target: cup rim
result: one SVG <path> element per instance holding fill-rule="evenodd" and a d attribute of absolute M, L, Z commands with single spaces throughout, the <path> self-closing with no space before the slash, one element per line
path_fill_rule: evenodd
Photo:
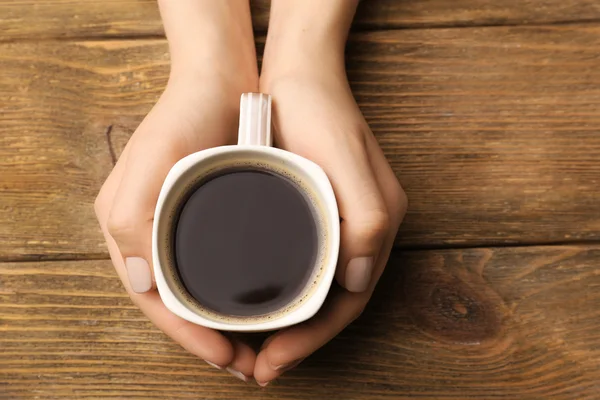
<path fill-rule="evenodd" d="M 316 314 L 324 302 L 331 286 L 334 277 L 338 259 L 340 238 L 339 213 L 332 186 L 324 171 L 315 163 L 305 158 L 295 154 L 278 148 L 255 145 L 231 145 L 212 148 L 193 153 L 179 160 L 170 170 L 161 189 L 154 215 L 152 238 L 152 247 L 153 267 L 158 291 L 163 302 L 168 309 L 176 315 L 193 323 L 217 330 L 254 332 L 274 330 L 300 323 L 310 318 Z M 324 271 L 316 287 L 306 300 L 287 313 L 272 319 L 245 323 L 217 321 L 196 313 L 177 297 L 170 288 L 166 278 L 164 269 L 160 262 L 160 239 L 158 235 L 158 229 L 163 214 L 165 201 L 170 192 L 178 182 L 179 178 L 197 164 L 210 157 L 248 151 L 258 153 L 268 154 L 284 164 L 291 163 L 308 175 L 315 184 L 313 188 L 324 200 L 323 208 L 328 220 L 327 226 L 330 243 L 326 250 L 326 262 L 323 266 Z"/>

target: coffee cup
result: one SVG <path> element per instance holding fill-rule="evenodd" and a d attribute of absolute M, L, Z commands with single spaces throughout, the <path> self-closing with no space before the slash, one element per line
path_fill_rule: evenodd
<path fill-rule="evenodd" d="M 273 147 L 271 131 L 271 96 L 259 93 L 246 93 L 241 96 L 238 144 L 211 148 L 188 155 L 176 163 L 169 172 L 161 189 L 154 215 L 152 244 L 153 266 L 158 292 L 166 307 L 176 315 L 195 324 L 226 331 L 269 331 L 297 324 L 311 318 L 322 306 L 332 283 L 337 263 L 340 238 L 339 214 L 333 189 L 324 171 L 312 161 L 287 151 Z"/>

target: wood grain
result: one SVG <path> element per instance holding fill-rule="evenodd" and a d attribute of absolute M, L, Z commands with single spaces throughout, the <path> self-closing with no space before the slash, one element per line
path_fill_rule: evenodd
<path fill-rule="evenodd" d="M 496 245 L 600 240 L 600 69 L 600 27 L 591 26 L 562 26 L 558 27 L 442 29 L 353 34 L 348 50 L 348 69 L 355 95 L 409 197 L 409 212 L 399 236 L 398 246 L 409 247 Z M 51 258 L 106 257 L 106 249 L 92 210 L 93 198 L 113 166 L 107 131 L 115 156 L 159 96 L 167 80 L 169 59 L 164 39 L 151 40 L 17 43 L 1 44 L 0 113 L 0 254 L 2 260 Z"/>
<path fill-rule="evenodd" d="M 93 201 L 113 164 L 109 141 L 117 153 L 159 96 L 165 84 L 169 61 L 164 40 L 142 42 L 5 44 L 0 51 L 4 58 L 1 64 L 4 72 L 0 78 L 0 170 L 2 193 L 0 203 L 0 257 L 6 259 L 21 258 L 41 258 L 106 257 L 107 252 L 93 210 Z"/>
<path fill-rule="evenodd" d="M 363 0 L 358 10 L 354 30 L 430 27 L 535 24 L 545 24 L 575 22 L 588 22 L 600 20 L 600 4 L 594 0 L 562 1 L 558 0 Z M 33 1 L 29 0 L 0 0 L 0 41 L 42 38 L 74 38 L 156 36 L 164 34 L 155 0 L 86 0 L 82 1 L 60 0 Z M 252 0 L 253 23 L 256 31 L 265 32 L 268 24 L 269 0 Z"/>
<path fill-rule="evenodd" d="M 395 252 L 375 295 L 362 317 L 333 341 L 267 390 L 244 384 L 190 356 L 151 325 L 128 299 L 109 261 L 72 261 L 0 263 L 0 399 L 170 398 L 235 399 L 468 399 L 597 399 L 600 388 L 600 246 L 594 246 L 539 247 Z"/>
<path fill-rule="evenodd" d="M 379 32 L 355 36 L 349 46 L 348 70 L 354 93 L 392 166 L 409 194 L 409 213 L 401 229 L 399 244 L 412 246 L 532 243 L 595 240 L 600 238 L 600 164 L 600 70 L 596 67 L 600 56 L 600 27 L 580 27 L 439 29 L 435 30 Z"/>

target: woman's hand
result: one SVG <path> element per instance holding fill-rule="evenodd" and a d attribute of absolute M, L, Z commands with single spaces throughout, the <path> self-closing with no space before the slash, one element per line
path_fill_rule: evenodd
<path fill-rule="evenodd" d="M 170 47 L 172 62 L 171 75 L 166 89 L 155 106 L 132 136 L 96 199 L 95 210 L 107 242 L 111 258 L 119 276 L 133 301 L 156 326 L 193 354 L 220 368 L 226 368 L 238 378 L 245 380 L 252 376 L 256 353 L 248 346 L 236 340 L 229 340 L 219 332 L 190 323 L 172 314 L 163 304 L 156 290 L 152 272 L 151 240 L 153 215 L 161 186 L 171 167 L 180 159 L 191 153 L 211 147 L 236 143 L 240 93 L 257 90 L 258 79 L 248 1 L 179 0 L 174 2 L 164 0 L 160 5 Z"/>
<path fill-rule="evenodd" d="M 278 24 L 286 20 L 283 7 L 293 7 L 281 0 L 272 2 L 271 25 L 267 42 L 259 90 L 273 96 L 274 137 L 277 146 L 314 161 L 324 169 L 330 179 L 337 198 L 341 220 L 341 247 L 336 277 L 339 287 L 333 287 L 327 302 L 319 313 L 309 321 L 276 333 L 267 340 L 257 358 L 254 375 L 259 384 L 264 385 L 291 368 L 329 341 L 360 315 L 369 300 L 388 259 L 397 231 L 406 211 L 407 199 L 376 140 L 353 98 L 344 70 L 343 47 L 346 33 L 340 32 L 343 37 L 336 37 L 330 30 L 342 21 L 350 22 L 353 11 L 347 11 L 348 3 L 339 3 L 338 14 L 324 6 L 306 10 L 302 5 L 294 9 L 293 20 L 280 30 Z M 337 22 L 324 23 L 320 32 L 317 14 L 335 16 Z M 306 12 L 306 26 L 301 24 L 303 10 Z M 296 23 L 301 33 L 293 31 Z"/>

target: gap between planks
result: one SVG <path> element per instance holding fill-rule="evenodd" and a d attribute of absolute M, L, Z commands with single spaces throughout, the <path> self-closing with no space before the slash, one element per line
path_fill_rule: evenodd
<path fill-rule="evenodd" d="M 433 251 L 458 250 L 481 249 L 525 248 L 532 247 L 557 247 L 561 246 L 582 247 L 587 247 L 600 246 L 600 240 L 576 240 L 572 241 L 563 241 L 539 242 L 506 244 L 502 243 L 491 245 L 456 244 L 444 246 L 429 246 L 425 245 L 405 247 L 395 246 L 391 252 L 410 252 Z M 64 253 L 55 255 L 21 255 L 14 257 L 0 256 L 0 263 L 36 262 L 89 261 L 93 261 L 110 260 L 110 256 L 104 253 L 84 254 L 72 254 Z"/>
<path fill-rule="evenodd" d="M 404 27 L 400 25 L 393 25 L 383 28 L 375 26 L 363 26 L 357 29 L 352 29 L 350 33 L 350 40 L 353 33 L 385 32 L 402 31 L 440 30 L 461 29 L 466 29 L 498 28 L 511 27 L 540 28 L 546 28 L 556 26 L 589 26 L 600 25 L 600 19 L 592 18 L 593 19 L 571 20 L 558 21 L 550 23 L 546 22 L 540 23 L 491 23 L 473 24 L 465 23 L 441 24 Z M 166 40 L 165 34 L 145 34 L 118 35 L 103 35 L 99 36 L 87 35 L 63 37 L 39 37 L 8 39 L 4 39 L 0 38 L 0 44 L 38 43 L 51 42 L 96 42 L 119 41 L 146 40 Z M 263 43 L 267 32 L 263 30 L 258 30 L 254 32 L 256 42 Z"/>

